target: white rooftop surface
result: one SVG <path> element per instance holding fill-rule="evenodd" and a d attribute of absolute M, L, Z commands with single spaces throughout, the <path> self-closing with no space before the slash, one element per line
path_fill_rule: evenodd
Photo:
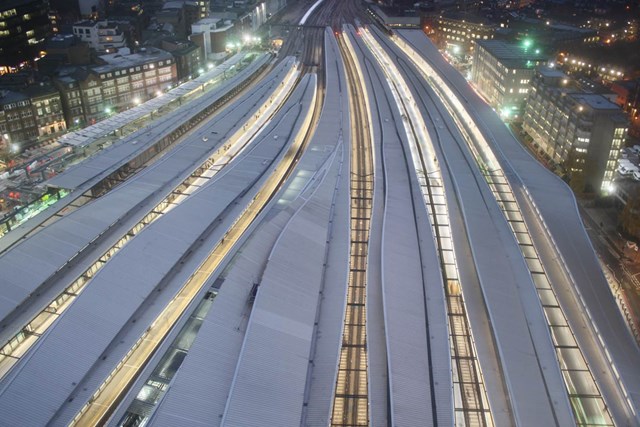
<path fill-rule="evenodd" d="M 545 319 L 530 275 L 514 237 L 461 137 L 457 132 L 453 136 L 444 130 L 439 132 L 440 140 L 439 145 L 444 155 L 439 158 L 439 163 L 451 177 L 455 187 L 446 189 L 450 207 L 458 201 L 462 210 L 467 238 L 471 244 L 473 259 L 481 284 L 485 302 L 493 327 L 494 334 L 516 422 L 520 425 L 571 425 L 573 418 Z M 446 113 L 441 118 L 450 129 L 455 129 L 455 124 Z M 468 311 L 481 309 L 481 307 L 468 307 Z M 426 106 L 432 114 L 436 114 L 432 107 Z"/>
<path fill-rule="evenodd" d="M 304 394 L 314 334 L 314 326 L 323 276 L 325 253 L 331 207 L 337 177 L 341 167 L 339 158 L 333 156 L 322 169 L 322 181 L 312 194 L 306 195 L 307 201 L 291 220 L 279 238 L 270 257 L 255 300 L 243 346 L 222 422 L 222 426 L 298 425 L 302 415 Z"/>
<path fill-rule="evenodd" d="M 38 343 L 37 351 L 19 362 L 15 370 L 3 383 L 0 392 L 0 412 L 8 425 L 45 425 L 57 411 L 61 410 L 69 396 L 116 336 L 123 329 L 134 313 L 161 281 L 177 264 L 185 253 L 216 220 L 226 207 L 254 185 L 259 177 L 271 167 L 276 158 L 282 158 L 285 150 L 303 119 L 310 104 L 315 79 L 306 76 L 278 115 L 280 120 L 273 120 L 261 137 L 216 179 L 204 186 L 179 205 L 148 226 L 111 259 L 74 303 Z M 253 188 L 249 194 L 254 194 L 259 189 Z M 114 364 L 120 357 L 111 357 Z M 274 140 L 274 134 L 281 136 Z"/>
<path fill-rule="evenodd" d="M 66 134 L 60 138 L 59 143 L 75 146 L 83 146 L 89 144 L 95 140 L 119 129 L 124 125 L 145 116 L 158 109 L 202 86 L 217 78 L 231 68 L 237 65 L 244 57 L 245 53 L 238 53 L 220 65 L 185 83 L 177 87 L 158 97 L 92 125 L 80 130 Z"/>
<path fill-rule="evenodd" d="M 312 364 L 306 387 L 307 403 L 301 424 L 311 426 L 329 426 L 332 409 L 342 337 L 342 328 L 346 298 L 349 263 L 349 233 L 350 221 L 349 217 L 350 151 L 350 121 L 346 79 L 339 49 L 331 28 L 326 28 L 325 33 L 325 83 L 326 91 L 323 111 L 313 139 L 311 150 L 321 150 L 324 144 L 342 140 L 342 169 L 335 198 L 331 221 L 329 244 L 327 248 L 325 276 L 322 286 L 322 298 L 320 303 Z"/>
<path fill-rule="evenodd" d="M 177 128 L 194 115 L 195 112 L 208 106 L 253 73 L 269 60 L 269 55 L 264 55 L 239 73 L 228 80 L 223 82 L 220 86 L 189 102 L 185 102 L 182 106 L 168 114 L 159 118 L 137 131 L 116 142 L 111 146 L 47 181 L 47 185 L 61 188 L 74 189 L 96 177 L 105 177 L 134 158 Z M 196 80 L 204 78 L 205 75 L 184 84 L 166 94 L 151 100 L 139 106 L 78 132 L 85 132 L 87 144 L 124 126 L 142 116 L 150 113 L 201 86 L 202 82 L 196 84 Z M 235 65 L 236 56 L 230 64 L 225 63 L 206 74 L 211 74 L 218 70 L 221 75 L 220 67 L 226 69 Z M 218 75 L 209 77 L 213 79 Z"/>
<path fill-rule="evenodd" d="M 427 315 L 425 309 L 426 297 L 424 293 L 423 280 L 420 262 L 416 228 L 412 208 L 411 191 L 400 140 L 391 136 L 384 139 L 383 152 L 386 177 L 385 210 L 383 222 L 382 253 L 382 282 L 390 394 L 390 416 L 392 425 L 427 425 L 434 422 L 435 412 L 432 403 L 435 398 L 431 392 L 432 381 L 429 368 L 431 356 L 427 338 Z M 437 258 L 430 268 L 436 270 L 440 267 Z M 402 120 L 396 114 L 398 127 L 402 127 Z M 441 401 L 451 396 L 446 393 Z"/>
<path fill-rule="evenodd" d="M 342 188 L 342 198 L 346 195 L 344 187 L 345 179 L 336 182 L 340 175 L 347 173 L 341 149 L 336 152 L 338 144 L 342 147 L 342 100 L 337 86 L 328 84 L 323 111 L 315 134 L 290 183 L 295 186 L 304 185 L 303 200 L 307 200 L 303 207 L 296 213 L 281 235 L 269 260 L 254 306 L 223 420 L 223 425 L 297 425 L 303 415 L 305 391 L 309 386 L 307 380 L 324 372 L 314 370 L 312 375 L 308 373 L 316 333 L 314 329 L 323 277 L 332 205 L 338 187 Z M 332 368 L 323 379 L 330 388 L 323 398 L 330 399 L 333 391 L 339 344 L 339 333 L 334 339 L 326 342 L 333 357 Z M 328 82 L 337 79 L 337 69 L 328 65 Z M 343 305 L 329 308 L 341 319 Z M 328 64 L 336 63 L 336 57 L 328 53 Z M 330 409 L 329 405 L 323 407 L 325 420 Z M 338 236 L 338 241 L 344 241 L 347 236 Z M 296 185 L 298 179 L 304 180 Z M 283 197 L 288 198 L 286 190 Z M 342 283 L 347 284 L 344 276 Z"/>
<path fill-rule="evenodd" d="M 131 160 L 135 158 L 152 144 L 156 143 L 159 139 L 178 127 L 184 121 L 194 114 L 193 107 L 199 105 L 203 107 L 214 101 L 206 96 L 201 99 L 196 99 L 171 113 L 162 120 L 167 125 L 154 128 L 146 127 L 118 141 L 106 149 L 78 164 L 71 167 L 61 174 L 47 181 L 48 186 L 73 189 L 77 192 L 64 197 L 45 210 L 18 227 L 14 229 L 0 240 L 0 252 L 9 248 L 52 216 L 61 211 L 74 202 L 81 194 Z M 262 62 L 268 61 L 269 56 L 263 56 L 236 76 L 230 79 L 218 90 L 214 90 L 210 92 L 214 100 L 224 93 L 224 88 L 235 87 L 244 75 L 249 73 Z"/>
<path fill-rule="evenodd" d="M 367 261 L 367 295 L 366 328 L 367 342 L 369 421 L 372 426 L 382 426 L 389 425 L 388 418 L 388 384 L 386 348 L 382 299 L 381 249 L 383 204 L 379 202 L 382 198 L 383 192 L 383 186 L 381 180 L 375 180 L 374 185 L 374 191 L 369 240 L 368 246 L 369 250 Z M 373 119 L 371 123 L 376 141 L 381 138 L 381 123 L 377 120 Z M 374 160 L 374 176 L 382 177 L 382 167 L 379 161 Z M 374 159 L 380 159 L 382 154 L 380 144 L 373 144 Z M 353 45 L 360 64 L 364 63 L 364 57 L 358 46 Z M 354 28 L 350 25 L 345 25 L 342 31 L 346 33 L 346 28 Z M 374 99 L 369 98 L 372 105 L 375 109 Z"/>
<path fill-rule="evenodd" d="M 0 295 L 0 320 L 4 318 L 35 291 L 46 280 L 111 226 L 129 215 L 146 215 L 146 212 L 137 212 L 135 208 L 147 198 L 157 197 L 158 201 L 163 197 L 162 188 L 167 195 L 173 188 L 165 188 L 166 184 L 178 177 L 185 177 L 217 148 L 218 142 L 235 129 L 240 127 L 268 97 L 282 80 L 292 63 L 278 68 L 249 94 L 242 98 L 216 117 L 209 125 L 219 130 L 218 138 L 211 137 L 207 144 L 203 143 L 199 133 L 187 140 L 160 160 L 106 195 L 70 213 L 17 245 L 0 257 L 0 269 L 4 286 Z M 210 128 L 205 128 L 207 135 Z"/>
<path fill-rule="evenodd" d="M 222 416 L 244 338 L 249 311 L 247 304 L 253 284 L 258 282 L 266 259 L 288 218 L 285 214 L 263 223 L 233 260 L 233 267 L 225 279 L 216 298 L 179 370 L 152 418 L 149 424 L 155 427 L 173 427 L 183 425 L 208 427 L 220 425 Z"/>
<path fill-rule="evenodd" d="M 135 53 L 122 54 L 123 51 L 110 54 L 101 55 L 98 57 L 107 63 L 107 64 L 93 68 L 97 73 L 107 72 L 111 70 L 126 68 L 164 59 L 172 59 L 172 54 L 164 50 L 153 47 L 146 47 Z M 125 52 L 130 51 L 126 48 Z"/>
<path fill-rule="evenodd" d="M 562 258 L 572 277 L 581 299 L 598 329 L 601 338 L 606 344 L 607 350 L 638 414 L 640 406 L 640 371 L 638 367 L 640 352 L 626 326 L 612 295 L 580 218 L 573 193 L 561 180 L 543 167 L 526 152 L 491 109 L 474 93 L 465 80 L 446 63 L 425 36 L 416 32 L 403 30 L 398 33 L 407 40 L 448 77 L 458 92 L 464 97 L 472 108 L 470 113 L 478 118 L 486 131 L 505 170 L 515 172 L 515 178 L 523 183 L 542 216 L 542 220 L 549 231 Z M 638 415 L 634 416 L 624 408 L 619 398 L 611 397 L 607 402 L 613 416 L 618 418 L 618 422 L 638 423 Z M 619 420 L 618 411 L 626 414 L 627 420 Z M 603 393 L 602 380 L 598 378 L 599 374 L 596 370 L 595 375 Z M 590 358 L 588 349 L 583 349 L 586 358 Z"/>
<path fill-rule="evenodd" d="M 243 310 L 246 304 L 247 292 L 238 296 L 240 283 L 230 283 L 228 278 L 223 285 L 208 317 L 200 331 L 194 345 L 188 354 L 176 378 L 154 417 L 152 426 L 173 426 L 187 421 L 193 425 L 219 425 L 234 374 L 239 355 L 243 334 L 236 329 L 241 317 L 246 314 Z M 296 197 L 295 202 L 299 206 L 306 197 L 298 197 L 299 191 L 304 190 L 319 178 L 315 171 L 332 154 L 340 135 L 339 93 L 336 86 L 327 85 L 325 104 L 317 131 L 307 150 L 300 161 L 296 171 L 283 192 L 282 201 Z M 338 333 L 334 343 L 333 360 L 331 364 L 333 371 L 327 382 L 334 388 L 335 367 L 337 362 Z M 272 234 L 275 227 L 274 222 L 282 222 L 282 213 L 260 226 Z M 217 305 L 220 298 L 226 298 L 225 303 L 233 304 L 232 309 L 227 306 Z M 219 357 L 211 357 L 211 351 L 220 352 Z M 230 275 L 240 274 L 235 266 Z M 329 400 L 333 389 L 323 396 Z M 273 351 L 278 351 L 278 346 L 272 343 Z M 324 418 L 326 423 L 328 410 L 325 408 Z M 267 399 L 267 395 L 258 397 L 261 401 Z M 246 287 L 259 280 L 254 278 Z M 322 265 L 322 260 L 314 260 L 318 265 Z M 346 271 L 344 271 L 343 285 L 346 281 Z M 335 74 L 334 69 L 329 67 L 331 75 Z M 244 248 L 241 256 L 247 256 Z M 329 308 L 335 311 L 340 309 L 336 307 Z M 344 288 L 341 293 L 344 301 Z M 292 258 L 299 258 L 296 253 Z M 271 274 L 270 269 L 264 274 Z M 348 184 L 348 180 L 342 179 Z"/>
<path fill-rule="evenodd" d="M 385 192 L 382 237 L 382 279 L 383 307 L 388 368 L 390 409 L 389 417 L 391 425 L 426 425 L 435 424 L 435 397 L 431 393 L 430 356 L 427 330 L 426 297 L 424 293 L 421 259 L 417 256 L 419 252 L 415 219 L 413 213 L 409 173 L 402 148 L 404 133 L 403 122 L 389 87 L 374 76 L 364 74 L 369 77 L 369 96 L 375 96 L 378 113 L 371 113 L 375 118 L 378 114 L 382 118 L 381 135 L 375 139 L 382 147 L 384 182 Z M 449 396 L 449 407 L 452 413 L 451 393 L 447 393 L 436 403 L 445 403 Z M 438 270 L 439 262 L 434 253 L 432 268 Z M 351 39 L 365 47 L 362 39 L 352 35 Z M 369 60 L 376 64 L 374 55 L 367 53 Z M 376 66 L 378 76 L 384 73 Z M 378 178 L 377 183 L 383 184 L 382 180 Z M 452 422 L 451 414 L 448 421 Z"/>

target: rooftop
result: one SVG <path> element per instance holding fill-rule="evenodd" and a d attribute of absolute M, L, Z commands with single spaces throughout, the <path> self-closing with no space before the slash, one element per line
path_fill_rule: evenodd
<path fill-rule="evenodd" d="M 108 64 L 95 67 L 92 69 L 99 73 L 144 64 L 161 60 L 171 59 L 173 55 L 163 50 L 152 47 L 147 47 L 137 53 L 127 54 L 124 55 L 120 53 L 101 55 L 100 58 Z"/>
<path fill-rule="evenodd" d="M 547 67 L 540 67 L 538 70 L 539 74 L 544 77 L 553 78 L 563 78 L 567 77 L 567 75 L 559 69 Z"/>
<path fill-rule="evenodd" d="M 613 103 L 603 96 L 598 94 L 577 93 L 573 93 L 569 95 L 579 103 L 583 103 L 587 105 L 591 108 L 595 110 L 620 110 L 619 106 Z"/>
<path fill-rule="evenodd" d="M 13 91 L 7 90 L 0 90 L 0 105 L 5 105 L 11 103 L 28 99 L 26 95 L 20 92 Z"/>
<path fill-rule="evenodd" d="M 519 59 L 523 60 L 542 59 L 546 59 L 546 56 L 540 53 L 536 53 L 536 49 L 532 48 L 526 48 L 518 44 L 509 43 L 499 40 L 478 40 L 476 43 L 488 51 L 498 59 Z"/>
<path fill-rule="evenodd" d="M 71 34 L 56 34 L 46 41 L 46 48 L 64 48 L 72 46 L 78 44 L 80 41 L 75 35 Z"/>
<path fill-rule="evenodd" d="M 98 23 L 97 21 L 83 20 L 85 21 L 80 21 L 73 24 L 75 28 L 76 27 L 93 27 L 97 25 Z"/>
<path fill-rule="evenodd" d="M 440 18 L 459 21 L 468 22 L 473 24 L 477 24 L 489 26 L 494 26 L 497 24 L 484 16 L 480 16 L 474 13 L 458 11 L 447 11 L 441 15 Z"/>

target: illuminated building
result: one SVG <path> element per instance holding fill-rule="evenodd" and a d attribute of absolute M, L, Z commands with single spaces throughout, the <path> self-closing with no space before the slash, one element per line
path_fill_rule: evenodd
<path fill-rule="evenodd" d="M 491 105 L 498 110 L 505 119 L 517 117 L 520 113 L 529 91 L 529 83 L 536 66 L 546 62 L 546 58 L 540 50 L 534 46 L 530 40 L 525 40 L 521 45 L 511 44 L 496 40 L 476 40 L 476 47 L 474 54 L 472 72 L 472 80 L 476 87 Z"/>
<path fill-rule="evenodd" d="M 612 183 L 620 148 L 627 136 L 628 119 L 619 107 L 600 94 L 586 93 L 576 88 L 572 80 L 563 73 L 557 70 L 542 68 L 536 72 L 532 81 L 531 92 L 526 105 L 523 122 L 523 129 L 532 137 L 537 149 L 556 164 L 562 164 L 573 181 L 572 186 L 578 191 L 606 191 Z"/>
<path fill-rule="evenodd" d="M 49 9 L 49 0 L 1 0 L 0 5 L 0 74 L 14 71 L 32 65 L 34 61 L 44 55 L 43 44 L 50 32 Z"/>

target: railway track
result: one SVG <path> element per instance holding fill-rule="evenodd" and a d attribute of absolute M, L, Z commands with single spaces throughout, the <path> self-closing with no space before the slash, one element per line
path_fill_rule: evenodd
<path fill-rule="evenodd" d="M 352 141 L 350 207 L 350 219 L 351 223 L 349 273 L 343 335 L 331 422 L 331 426 L 363 426 L 369 424 L 368 403 L 366 312 L 367 261 L 374 186 L 372 147 L 365 94 L 354 60 L 348 52 L 343 40 L 338 38 L 346 67 L 352 122 L 359 124 L 352 127 Z"/>

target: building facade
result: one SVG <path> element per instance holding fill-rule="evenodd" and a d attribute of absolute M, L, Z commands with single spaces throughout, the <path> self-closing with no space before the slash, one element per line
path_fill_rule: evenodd
<path fill-rule="evenodd" d="M 54 80 L 54 83 L 60 93 L 63 112 L 68 128 L 77 128 L 86 125 L 86 120 L 83 102 L 82 102 L 80 82 L 82 80 L 70 75 L 65 75 Z"/>
<path fill-rule="evenodd" d="M 177 77 L 179 81 L 187 80 L 189 77 L 195 75 L 199 68 L 204 66 L 201 56 L 201 51 L 198 45 L 190 41 L 185 41 L 173 38 L 168 38 L 161 41 L 160 48 L 169 52 L 172 54 L 176 61 Z"/>
<path fill-rule="evenodd" d="M 613 180 L 620 149 L 626 138 L 628 126 L 627 118 L 620 108 L 601 95 L 578 91 L 573 81 L 560 71 L 541 68 L 532 79 L 531 93 L 527 102 L 523 120 L 523 129 L 532 138 L 538 149 L 554 162 L 563 166 L 571 180 L 572 187 L 579 192 L 592 192 L 609 191 Z"/>
<path fill-rule="evenodd" d="M 115 113 L 125 110 L 148 100 L 178 83 L 176 62 L 171 53 L 152 47 L 147 47 L 134 54 L 112 54 L 99 56 L 102 65 L 87 67 L 78 67 L 55 79 L 55 83 L 60 91 L 65 118 L 69 127 L 91 125 Z"/>
<path fill-rule="evenodd" d="M 198 13 L 198 17 L 201 19 L 205 18 L 209 16 L 209 1 L 205 0 L 196 0 L 197 7 Z"/>
<path fill-rule="evenodd" d="M 631 124 L 629 131 L 629 134 L 635 137 L 640 137 L 640 77 L 639 79 L 620 81 L 616 81 L 611 85 L 611 89 L 616 95 L 615 103 L 621 107 L 624 111 L 628 113 Z"/>
<path fill-rule="evenodd" d="M 194 43 L 200 47 L 200 55 L 203 62 L 218 60 L 224 58 L 226 55 L 227 44 L 231 34 L 234 32 L 234 25 L 229 21 L 216 18 L 205 18 L 192 25 L 192 33 L 189 39 Z"/>
<path fill-rule="evenodd" d="M 49 0 L 1 0 L 0 5 L 0 74 L 16 71 L 28 65 L 32 65 L 35 59 L 44 56 L 43 43 L 51 32 L 48 14 L 49 10 Z"/>
<path fill-rule="evenodd" d="M 472 82 L 489 103 L 500 112 L 503 118 L 507 119 L 516 118 L 520 116 L 529 92 L 530 82 L 536 67 L 546 62 L 546 58 L 539 49 L 526 45 L 522 46 L 497 40 L 475 40 L 476 47 L 473 55 Z"/>
<path fill-rule="evenodd" d="M 44 142 L 58 138 L 65 132 L 67 128 L 62 106 L 61 97 L 59 91 L 50 83 L 34 85 L 26 89 L 25 93 L 29 96 L 38 131 L 38 142 Z"/>
<path fill-rule="evenodd" d="M 80 38 L 81 41 L 87 43 L 90 48 L 94 49 L 98 52 L 107 52 L 105 53 L 115 52 L 119 49 L 127 46 L 125 34 L 117 24 L 106 21 L 81 21 L 73 25 L 73 34 Z"/>
<path fill-rule="evenodd" d="M 425 31 L 433 40 L 436 45 L 441 49 L 449 48 L 457 46 L 461 54 L 465 55 L 473 52 L 476 40 L 492 40 L 494 36 L 496 25 L 478 16 L 456 12 L 445 15 L 441 15 L 428 21 Z"/>
<path fill-rule="evenodd" d="M 8 90 L 0 90 L 0 144 L 6 146 L 11 151 L 15 153 L 21 152 L 33 146 L 50 141 L 60 136 L 67 129 L 63 114 L 61 99 L 58 91 L 51 84 L 37 84 L 20 91 Z"/>

